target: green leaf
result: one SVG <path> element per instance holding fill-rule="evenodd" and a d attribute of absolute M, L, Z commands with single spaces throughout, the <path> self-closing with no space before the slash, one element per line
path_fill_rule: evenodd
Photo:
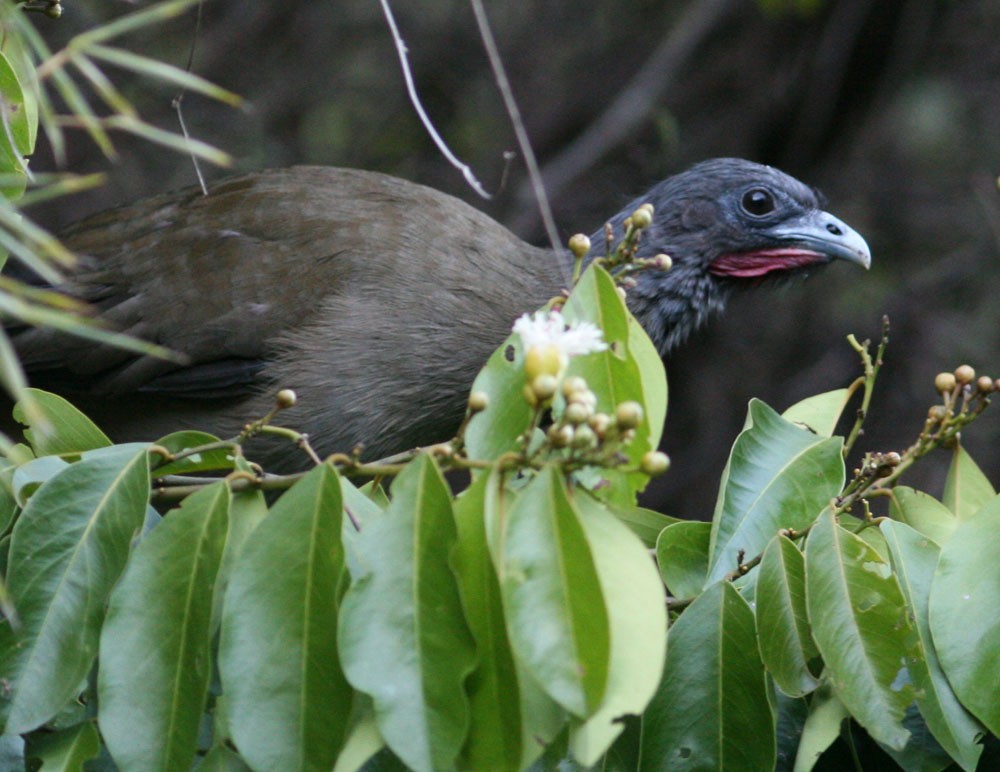
<path fill-rule="evenodd" d="M 183 458 L 153 467 L 152 475 L 157 478 L 173 475 L 187 475 L 206 471 L 231 470 L 235 467 L 234 452 L 231 448 L 217 448 L 182 457 Z M 187 430 L 172 433 L 156 441 L 153 445 L 163 447 L 174 455 L 214 443 L 218 443 L 219 439 L 213 435 L 199 431 Z M 153 456 L 155 462 L 160 456 Z"/>
<path fill-rule="evenodd" d="M 822 438 L 785 420 L 764 403 L 755 399 L 750 402 L 746 426 L 734 444 L 724 473 L 713 520 L 710 563 L 706 585 L 719 580 L 738 566 L 740 552 L 747 559 L 761 553 L 774 535 L 782 528 L 801 530 L 810 524 L 843 486 L 845 477 L 841 438 Z"/>
<path fill-rule="evenodd" d="M 838 696 L 854 717 L 878 741 L 898 750 L 907 744 L 909 733 L 901 725 L 906 708 L 913 698 L 910 670 L 913 659 L 919 656 L 918 641 L 910 621 L 900 588 L 889 567 L 869 545 L 855 535 L 837 525 L 831 512 L 827 510 L 808 535 L 805 553 L 807 607 L 814 640 L 825 662 L 828 676 Z"/>
<path fill-rule="evenodd" d="M 516 660 L 508 639 L 499 583 L 487 544 L 485 525 L 486 495 L 498 495 L 494 476 L 480 475 L 457 500 L 455 510 L 458 538 L 455 565 L 467 621 L 476 644 L 477 664 L 464 685 L 469 696 L 471 723 L 458 765 L 464 769 L 523 769 L 533 762 L 565 723 L 565 712 L 546 695 Z"/>
<path fill-rule="evenodd" d="M 944 488 L 943 503 L 961 520 L 967 519 L 996 496 L 996 492 L 987 478 L 968 453 L 958 443 L 954 450 Z"/>
<path fill-rule="evenodd" d="M 949 541 L 942 548 L 930 592 L 929 609 L 930 629 L 942 669 L 960 702 L 995 734 L 1000 733 L 1000 636 L 1000 499 L 996 498 L 959 525 Z"/>
<path fill-rule="evenodd" d="M 841 416 L 851 395 L 850 389 L 842 388 L 809 397 L 791 406 L 782 413 L 782 417 L 786 420 L 799 425 L 822 437 L 832 437 Z"/>
<path fill-rule="evenodd" d="M 517 657 L 548 694 L 568 711 L 583 719 L 595 713 L 604 695 L 608 674 L 610 637 L 608 617 L 595 562 L 578 515 L 557 469 L 546 466 L 509 504 L 502 540 L 500 582 L 508 629 Z"/>
<path fill-rule="evenodd" d="M 462 745 L 469 720 L 469 708 L 462 684 L 474 665 L 475 655 L 464 617 L 455 576 L 448 559 L 457 537 L 448 487 L 431 457 L 421 454 L 393 481 L 391 504 L 386 512 L 365 525 L 356 546 L 363 573 L 355 576 L 342 604 L 339 631 L 339 645 L 345 673 L 352 686 L 373 697 L 379 729 L 389 746 L 409 766 L 418 770 L 450 768 Z"/>
<path fill-rule="evenodd" d="M 775 765 L 775 716 L 768 698 L 763 666 L 754 643 L 756 635 L 753 611 L 729 582 L 718 582 L 706 589 L 680 616 L 670 629 L 668 637 L 668 654 L 663 678 L 656 695 L 644 714 L 640 768 L 671 770 L 769 770 Z"/>
<path fill-rule="evenodd" d="M 351 719 L 343 747 L 333 768 L 333 772 L 356 772 L 363 768 L 368 772 L 384 772 L 385 768 L 372 764 L 365 768 L 365 764 L 377 754 L 385 749 L 385 744 L 378 730 L 371 701 L 366 695 L 355 692 Z"/>
<path fill-rule="evenodd" d="M 93 449 L 110 446 L 111 442 L 92 421 L 62 397 L 37 389 L 27 389 L 39 411 L 29 416 L 19 401 L 14 408 L 14 419 L 28 426 L 24 433 L 37 456 L 54 455 L 74 455 Z"/>
<path fill-rule="evenodd" d="M 655 548 L 660 533 L 666 526 L 685 521 L 647 508 L 636 506 L 619 506 L 611 502 L 609 506 L 610 510 L 632 530 L 643 542 L 649 548 Z"/>
<path fill-rule="evenodd" d="M 708 554 L 712 525 L 706 522 L 688 521 L 675 523 L 664 528 L 657 539 L 656 548 L 657 561 L 663 581 L 674 597 L 681 598 L 696 597 L 704 587 L 708 568 Z"/>
<path fill-rule="evenodd" d="M 812 696 L 809 707 L 809 713 L 804 724 L 794 764 L 794 772 L 807 772 L 813 769 L 820 757 L 840 735 L 842 722 L 850 717 L 847 709 L 837 697 L 829 683 L 823 683 Z"/>
<path fill-rule="evenodd" d="M 918 707 L 935 739 L 964 770 L 975 770 L 983 747 L 978 742 L 986 731 L 962 706 L 949 684 L 939 661 L 929 622 L 929 598 L 940 551 L 937 544 L 904 523 L 885 520 L 879 526 L 889 546 L 896 575 L 914 617 L 925 659 L 913 662 L 912 672 L 917 689 L 916 700 Z"/>
<path fill-rule="evenodd" d="M 959 520 L 950 509 L 929 495 L 905 486 L 896 486 L 890 490 L 890 514 L 893 518 L 910 526 L 939 545 L 945 544 L 959 525 Z"/>
<path fill-rule="evenodd" d="M 0 677 L 7 686 L 4 699 L 0 704 L 8 733 L 19 733 L 31 730 L 50 719 L 73 696 L 89 670 L 97 651 L 98 637 L 108 595 L 124 567 L 132 540 L 144 522 L 150 482 L 145 444 L 131 444 L 93 451 L 44 483 L 32 497 L 13 528 L 6 586 L 18 612 L 19 626 L 15 629 L 8 618 L 0 627 Z"/>
<path fill-rule="evenodd" d="M 18 506 L 24 507 L 30 498 L 41 485 L 67 468 L 70 463 L 57 456 L 44 456 L 21 464 L 14 469 L 11 482 L 12 491 Z"/>
<path fill-rule="evenodd" d="M 100 742 L 97 729 L 91 720 L 70 727 L 43 734 L 33 734 L 26 754 L 27 758 L 41 760 L 43 772 L 55 772 L 60 769 L 68 772 L 85 769 L 85 762 L 97 757 L 100 749 Z"/>
<path fill-rule="evenodd" d="M 819 683 L 809 670 L 808 662 L 819 654 L 810 632 L 806 606 L 804 557 L 792 541 L 782 535 L 774 538 L 765 550 L 759 566 L 755 597 L 761 657 L 779 688 L 787 695 L 797 697 L 813 691 Z"/>
<path fill-rule="evenodd" d="M 523 393 L 527 380 L 524 368 L 524 353 L 519 336 L 512 334 L 491 356 L 474 381 L 472 390 L 485 393 L 489 400 L 487 409 L 474 415 L 469 422 L 465 434 L 466 449 L 470 458 L 476 460 L 494 460 L 504 453 L 518 449 L 518 439 L 529 426 L 532 410 L 525 399 Z"/>
<path fill-rule="evenodd" d="M 655 693 L 661 678 L 666 651 L 667 623 L 665 594 L 655 566 L 642 542 L 600 502 L 585 494 L 576 496 L 577 508 L 586 539 L 590 545 L 608 612 L 610 635 L 610 658 L 605 696 L 597 712 L 581 725 L 571 727 L 569 747 L 575 760 L 588 767 L 596 763 L 623 730 L 622 715 L 641 715 Z"/>
<path fill-rule="evenodd" d="M 101 638 L 98 684 L 100 732 L 118 766 L 132 770 L 187 769 L 193 761 L 212 668 L 211 639 L 214 583 L 225 545 L 229 516 L 230 492 L 222 480 L 198 491 L 169 513 L 138 545 L 111 599 Z"/>
<path fill-rule="evenodd" d="M 665 369 L 659 353 L 640 323 L 629 313 L 628 320 L 628 350 L 638 369 L 643 396 L 641 403 L 645 407 L 646 419 L 649 430 L 649 445 L 654 449 L 659 445 L 665 424 L 668 402 L 668 386 Z"/>
<path fill-rule="evenodd" d="M 635 401 L 643 405 L 643 420 L 635 430 L 635 437 L 623 450 L 630 467 L 638 466 L 645 452 L 656 449 L 665 415 L 666 388 L 652 374 L 653 365 L 647 361 L 642 371 L 629 348 L 630 339 L 640 335 L 633 331 L 637 325 L 630 315 L 609 274 L 593 262 L 582 275 L 563 307 L 563 314 L 567 321 L 590 321 L 599 327 L 609 348 L 604 351 L 571 359 L 566 376 L 582 376 L 597 397 L 596 411 L 614 415 L 615 406 L 625 401 Z M 601 475 L 609 482 L 599 489 L 599 496 L 625 506 L 633 505 L 636 493 L 646 487 L 649 477 L 641 472 L 625 473 L 602 468 Z M 654 396 L 661 391 L 662 405 L 653 406 L 652 414 L 645 403 L 644 387 L 649 387 Z M 653 430 L 650 421 L 658 418 L 660 422 Z M 666 381 L 661 366 L 659 380 Z M 652 342 L 642 352 L 647 355 Z M 644 384 L 643 376 L 650 379 Z"/>
<path fill-rule="evenodd" d="M 247 537 L 234 565 L 225 599 L 219 650 L 219 667 L 223 690 L 227 694 L 230 732 L 236 746 L 251 767 L 288 770 L 331 769 L 342 745 L 351 705 L 351 691 L 343 675 L 336 645 L 339 586 L 345 561 L 341 537 L 342 501 L 337 473 L 328 463 L 317 466 L 280 497 L 269 514 Z"/>

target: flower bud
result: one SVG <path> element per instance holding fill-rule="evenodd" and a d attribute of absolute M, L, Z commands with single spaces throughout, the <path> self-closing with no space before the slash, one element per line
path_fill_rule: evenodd
<path fill-rule="evenodd" d="M 596 413 L 588 418 L 587 423 L 599 437 L 603 438 L 611 424 L 611 417 L 605 413 Z"/>
<path fill-rule="evenodd" d="M 570 250 L 575 257 L 580 258 L 584 257 L 591 250 L 591 242 L 588 236 L 581 233 L 577 233 L 570 238 L 568 244 Z"/>
<path fill-rule="evenodd" d="M 593 430 L 588 425 L 580 425 L 575 429 L 571 443 L 572 447 L 579 449 L 589 449 L 597 446 L 597 437 Z"/>
<path fill-rule="evenodd" d="M 672 260 L 670 256 L 661 252 L 653 258 L 657 269 L 663 271 L 668 271 L 672 266 Z"/>
<path fill-rule="evenodd" d="M 664 473 L 670 468 L 670 460 L 666 453 L 658 451 L 649 451 L 643 455 L 640 463 L 640 467 L 643 472 L 650 476 L 656 476 Z"/>
<path fill-rule="evenodd" d="M 587 406 L 578 402 L 572 402 L 567 405 L 562 417 L 567 423 L 575 426 L 580 425 L 587 421 L 592 414 L 592 410 Z"/>
<path fill-rule="evenodd" d="M 282 389 L 277 393 L 276 398 L 277 406 L 281 409 L 286 409 L 294 406 L 297 401 L 297 394 L 291 389 Z"/>
<path fill-rule="evenodd" d="M 632 401 L 621 402 L 616 408 L 615 413 L 615 419 L 617 424 L 621 429 L 626 430 L 633 429 L 639 426 L 643 419 L 643 411 L 642 407 L 639 403 Z"/>
<path fill-rule="evenodd" d="M 536 398 L 540 402 L 544 402 L 552 398 L 555 394 L 558 388 L 558 381 L 555 376 L 543 373 L 537 376 L 532 380 L 531 385 L 532 390 Z"/>
<path fill-rule="evenodd" d="M 940 393 L 950 393 L 956 387 L 956 377 L 954 374 L 946 372 L 941 372 L 935 377 L 934 384 L 935 389 Z"/>
<path fill-rule="evenodd" d="M 651 224 L 652 220 L 652 208 L 645 205 L 638 208 L 631 216 L 632 224 L 635 228 L 642 229 L 648 228 Z"/>
<path fill-rule="evenodd" d="M 540 375 L 558 376 L 566 364 L 565 357 L 557 346 L 550 344 L 531 346 L 525 354 L 525 370 L 529 380 L 532 381 Z"/>
<path fill-rule="evenodd" d="M 928 420 L 939 422 L 944 420 L 947 414 L 945 408 L 941 405 L 932 405 L 928 411 Z"/>
<path fill-rule="evenodd" d="M 567 425 L 557 425 L 553 424 L 547 431 L 547 435 L 550 442 L 555 448 L 563 448 L 568 446 L 572 440 L 574 435 L 573 429 Z"/>
<path fill-rule="evenodd" d="M 487 409 L 489 405 L 489 397 L 487 393 L 482 391 L 474 391 L 469 395 L 468 402 L 468 408 L 473 413 L 478 413 Z"/>
<path fill-rule="evenodd" d="M 562 387 L 563 395 L 568 401 L 572 400 L 573 394 L 577 392 L 583 392 L 588 390 L 588 386 L 585 380 L 579 376 L 568 376 L 563 382 Z"/>
<path fill-rule="evenodd" d="M 976 376 L 975 371 L 970 365 L 961 365 L 954 371 L 954 377 L 958 383 L 964 385 L 972 382 Z"/>
<path fill-rule="evenodd" d="M 982 393 L 987 394 L 994 391 L 994 381 L 988 376 L 984 375 L 979 377 L 977 381 L 977 389 Z"/>

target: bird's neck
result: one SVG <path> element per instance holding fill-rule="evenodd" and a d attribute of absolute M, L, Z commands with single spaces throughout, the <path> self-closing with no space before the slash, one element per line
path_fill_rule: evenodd
<path fill-rule="evenodd" d="M 688 266 L 676 265 L 670 272 L 651 272 L 637 275 L 638 285 L 628 291 L 628 304 L 631 311 L 649 335 L 661 356 L 665 357 L 673 348 L 681 343 L 713 315 L 722 311 L 730 294 L 730 288 L 716 282 L 702 271 Z"/>

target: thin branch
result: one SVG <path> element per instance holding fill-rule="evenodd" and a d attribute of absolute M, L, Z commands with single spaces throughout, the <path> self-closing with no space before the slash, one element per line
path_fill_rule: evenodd
<path fill-rule="evenodd" d="M 546 164 L 542 170 L 542 175 L 550 195 L 557 195 L 598 160 L 626 140 L 637 126 L 647 119 L 654 105 L 673 85 L 683 65 L 729 12 L 738 5 L 737 0 L 694 0 L 688 4 L 684 14 L 629 83 L 616 98 L 580 136 Z M 518 197 L 526 201 L 531 193 L 523 188 Z"/>
<path fill-rule="evenodd" d="M 199 0 L 197 6 L 196 19 L 187 61 L 185 69 L 188 74 L 192 72 L 197 42 L 200 32 L 203 14 L 203 1 Z M 183 100 L 187 89 L 182 89 L 172 101 L 172 105 L 175 110 L 181 132 L 186 142 L 190 142 L 191 140 L 183 114 Z M 189 156 L 193 164 L 196 176 L 203 195 L 208 196 L 208 189 L 197 155 L 192 151 Z"/>
<path fill-rule="evenodd" d="M 489 200 L 492 196 L 487 193 L 469 166 L 456 157 L 436 130 L 424 109 L 417 93 L 407 54 L 408 50 L 399 32 L 389 4 L 387 0 L 380 0 L 381 5 L 393 38 L 400 60 L 402 70 L 410 99 L 421 121 L 439 150 L 454 167 L 461 172 L 467 183 L 483 198 Z"/>
<path fill-rule="evenodd" d="M 553 250 L 560 251 L 560 239 L 539 167 L 522 118 L 515 99 L 481 0 L 470 0 L 471 5 L 479 30 L 496 82 L 512 124 L 521 152 L 526 164 L 533 193 L 549 240 Z"/>

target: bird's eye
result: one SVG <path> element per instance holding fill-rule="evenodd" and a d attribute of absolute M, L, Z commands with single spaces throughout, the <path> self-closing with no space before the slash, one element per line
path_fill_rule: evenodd
<path fill-rule="evenodd" d="M 776 207 L 775 201 L 773 196 L 768 190 L 761 188 L 752 188 L 742 196 L 741 205 L 745 212 L 753 216 L 759 217 L 772 213 Z"/>

